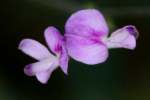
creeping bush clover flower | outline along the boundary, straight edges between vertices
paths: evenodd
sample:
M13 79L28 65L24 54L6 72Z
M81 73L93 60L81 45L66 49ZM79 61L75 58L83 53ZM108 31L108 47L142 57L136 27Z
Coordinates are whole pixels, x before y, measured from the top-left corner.
M66 47L69 55L74 59L78 61L83 63L92 65L104 62L108 57L108 49L111 48L119 48L134 49L136 46L136 39L138 35L138 32L134 26L130 25L124 27L119 29L114 32L109 36L108 37L109 30L105 20L103 16L98 10L92 9L89 9L85 10L81 10L71 15L71 16L66 23L65 28Z
M68 64L69 59L68 55L74 59L75 60L83 63L86 64L92 65L101 63L105 61L108 57L108 49L115 48L119 48L134 49L136 46L136 39L138 36L138 32L135 26L129 25L122 28L118 29L109 36L108 37L109 31L109 29L105 20L103 16L98 10L92 9L85 9L87 10L82 10L78 11L71 15L71 16L67 21L65 27L65 36L63 37L58 30L54 27L48 27L45 31L44 33L47 44L50 49L55 55L51 54L45 46L34 40L30 39L23 39L19 45L19 49L26 54L38 60L38 62L31 64L27 65L24 69L25 74L29 76L36 76L36 77L42 84L47 83L48 79L49 79L51 74L59 65L65 74L67 74Z
M45 46L34 40L30 39L23 39L19 45L19 49L25 53L26 54L32 57L37 60L38 60L38 62L31 64L27 65L24 69L25 74L29 76L36 76L37 80L44 84L45 83L47 83L48 79L49 79L52 72L59 66L60 66L64 73L67 74L68 62L68 57L64 42L64 37L60 35L59 31L56 28L52 27L48 27L45 31L44 33L46 41L50 49L55 55L51 54Z

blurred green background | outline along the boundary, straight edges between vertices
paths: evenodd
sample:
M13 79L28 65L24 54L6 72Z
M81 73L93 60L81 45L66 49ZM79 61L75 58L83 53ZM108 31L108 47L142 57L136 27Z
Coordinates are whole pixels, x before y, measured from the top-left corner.
M0 26L1 24L0 33L1 60L0 69L0 100L150 100L150 33L150 0L83 0L7 0L3 1L1 0L0 5ZM29 57L20 52L17 48L20 41L24 38L32 38L40 41L45 44L43 32L46 27L51 25L55 26L60 29L63 34L64 30L64 25L67 19L71 13L84 8L95 8L101 11L105 16L110 28L110 32L111 32L118 28L122 27L126 25L131 24L135 25L139 29L140 36L137 42L137 48L133 51L121 49L110 50L110 55L107 61L104 63L92 66L89 66L75 61L71 59L69 65L69 75L66 77L60 69L56 70L53 74L47 85L42 85L34 78L29 77L23 74L23 70L24 66L35 61Z

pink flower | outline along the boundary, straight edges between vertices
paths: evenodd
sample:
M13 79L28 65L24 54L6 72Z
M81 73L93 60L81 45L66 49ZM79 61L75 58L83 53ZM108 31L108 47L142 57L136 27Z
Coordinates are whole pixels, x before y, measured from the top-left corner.
M38 62L27 65L24 69L24 73L29 76L36 76L37 80L44 84L47 83L47 82L50 77L50 76L54 70L60 66L64 73L67 74L68 62L68 57L64 42L64 38L56 28L52 27L48 27L45 31L44 33L47 44L50 49L55 55L51 54L45 46L41 44L37 41L30 39L23 39L19 45L19 49L26 54L37 60L38 60Z
M57 29L53 27L48 27L45 31L44 33L47 44L53 54L51 54L45 46L34 40L30 39L23 39L19 45L19 48L21 51L37 60L38 60L38 62L27 65L24 69L25 74L29 76L36 76L36 77L40 82L44 84L47 83L47 82L51 75L54 70L60 66L60 67L65 74L67 74L68 65L68 61L69 61L68 55L70 56L77 61L87 64L92 65L104 62L108 57L108 49L115 48L124 48L133 50L136 46L136 39L138 36L138 32L135 26L129 25L119 29L114 32L109 36L108 37L109 31L109 30L104 18L102 14L98 11L94 9L89 9L85 10L81 10L75 13L70 17L66 23L65 28L65 36L63 37Z
M104 62L108 57L108 49L115 48L119 48L134 49L136 46L136 39L138 36L138 32L134 26L130 25L124 27L119 29L114 32L109 36L108 37L109 31L109 29L105 20L103 16L98 10L92 9L88 9L86 10L82 10L78 11L71 15L71 16L66 23L65 27L65 31L66 47L69 55L75 60L83 63L92 65Z

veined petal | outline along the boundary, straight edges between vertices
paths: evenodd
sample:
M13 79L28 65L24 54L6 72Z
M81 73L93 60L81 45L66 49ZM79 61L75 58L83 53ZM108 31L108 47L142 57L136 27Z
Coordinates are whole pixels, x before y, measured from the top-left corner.
M71 15L71 16L67 21L65 27L65 33L68 34L74 34L82 36L90 37L93 36L91 37L95 36L95 37L103 35L107 35L109 30L108 31L108 27L102 14L98 10L92 9L88 9L86 10L82 10L78 11Z
M24 72L25 74L29 76L33 76L38 73L42 72L49 69L55 69L52 67L54 67L58 66L58 62L57 64L56 61L52 59L46 59L32 64L30 64L26 66L25 65Z
M66 74L68 73L68 65L69 59L67 51L64 45L62 47L62 51L60 55L60 61L59 59L60 65L60 66L63 72Z
M51 55L50 53L46 47L37 41L30 39L23 39L20 43L18 48L23 52L28 55L32 57L37 60L42 60L49 57L53 57L52 53Z
M117 30L118 31L113 32L109 38L107 39L106 39L105 43L107 44L108 48L121 48L134 49L136 46L136 39L138 36L138 32L136 28L134 27L136 26L129 25L127 26L126 26Z
M95 40L91 40L80 36L72 35L65 35L66 37L66 45L68 52L69 55L74 59L78 61L83 63L92 65L95 64L101 63L105 61L107 59L108 55L108 51L105 45L99 41Z
M54 27L48 27L45 31L44 33L46 41L49 47L53 53L57 54L61 52L62 40L63 38L59 31Z

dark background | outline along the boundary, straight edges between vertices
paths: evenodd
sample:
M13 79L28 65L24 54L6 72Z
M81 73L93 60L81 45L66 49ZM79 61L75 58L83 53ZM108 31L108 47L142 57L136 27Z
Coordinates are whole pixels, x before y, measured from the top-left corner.
M0 5L0 44L1 50L0 59L0 100L150 100L150 44L150 0L100 0L96 1L92 0L7 0L3 1L1 0ZM137 48L133 51L121 49L110 50L110 55L108 59L105 63L96 65L90 66L71 60L69 64L69 76L64 75L60 69L56 70L53 74L47 85L42 85L34 78L29 77L23 74L23 70L24 66L35 61L29 57L22 53L17 49L19 42L24 38L32 38L37 40L45 44L43 33L44 29L48 26L53 25L60 29L63 34L64 30L64 25L67 19L71 13L84 8L95 8L100 10L105 16L110 28L111 32L118 28L126 25L131 24L135 25L139 29L140 36L137 42Z

